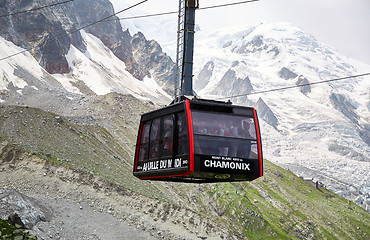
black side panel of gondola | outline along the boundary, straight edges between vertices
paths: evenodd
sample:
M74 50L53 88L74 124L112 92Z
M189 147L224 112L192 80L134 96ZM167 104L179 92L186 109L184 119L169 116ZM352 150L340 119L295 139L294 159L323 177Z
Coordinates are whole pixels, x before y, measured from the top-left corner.
M209 100L194 100L190 101L191 110L197 110L211 112L212 112L233 113L233 107L232 105L227 103Z
M134 175L142 179L148 179L175 176L183 174L189 170L189 152L184 150L188 145L187 141L188 137L187 127L185 126L187 123L185 113L185 102L180 102L142 115L139 130L135 158L134 171ZM150 139L145 150L140 151L142 144L141 137L144 135L145 125L150 125L150 129L148 138ZM167 136L166 125L168 122L168 117L172 118L173 127L170 136ZM155 123L158 130L157 134L158 138L158 142L152 142L152 129ZM165 138L171 138L171 143L170 141L166 147ZM167 153L168 149L172 149L170 155ZM179 121L181 117L183 121ZM152 146L156 143L156 147ZM146 153L143 159L144 153Z
M243 115L252 116L250 117L254 116L253 109L253 108L246 107L234 106L233 109L233 114L238 115Z

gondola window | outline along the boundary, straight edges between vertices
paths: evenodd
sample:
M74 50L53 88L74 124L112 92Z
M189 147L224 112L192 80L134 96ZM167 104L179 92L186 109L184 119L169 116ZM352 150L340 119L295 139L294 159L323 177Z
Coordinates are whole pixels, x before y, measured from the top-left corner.
M160 118L159 118L152 120L152 123L150 131L150 153L149 160L157 159L159 156L159 149L160 131Z
M193 111L192 116L193 116L194 142L195 154L236 157L248 159L258 159L257 148L256 127L253 118L242 116L233 116L225 114L216 114L198 111Z

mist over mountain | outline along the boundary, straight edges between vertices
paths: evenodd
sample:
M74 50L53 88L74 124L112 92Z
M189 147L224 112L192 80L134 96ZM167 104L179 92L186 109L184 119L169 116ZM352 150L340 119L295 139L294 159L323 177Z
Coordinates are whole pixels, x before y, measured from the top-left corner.
M323 44L291 23L270 23L237 30L223 30L211 33L197 31L194 61L194 89L201 98L231 100L236 104L253 106L257 109L260 119L264 156L267 160L286 169L282 169L268 162L263 178L251 183L188 185L136 180L132 175L132 166L139 115L170 103L171 99L175 63L155 40L146 39L144 26L141 32L131 33L126 26L130 26L116 17L82 28L112 14L114 9L108 0L87 1L77 0L61 5L19 15L9 14L55 3L50 1L8 1L0 2L0 17L0 149L1 168L0 188L13 188L31 195L41 203L49 201L44 195L49 195L64 202L69 193L80 205L76 209L85 210L81 204L86 203L96 211L120 216L156 238L175 239L254 239L260 237L319 239L332 237L341 239L366 238L369 234L367 213L370 203L370 146L369 81L367 76L314 85L299 85L370 72L370 67L346 56ZM348 218L357 218L339 231L330 221L330 217L338 224ZM50 216L46 228L56 233L62 230L54 227L56 219ZM291 172L312 182L321 182L321 188L316 188L296 177ZM261 94L255 93L292 86L299 86L292 89ZM353 201L364 209L352 205L327 189ZM24 175L26 184L17 183L18 175ZM330 208L329 217L319 211ZM42 231L35 229L36 235L44 236ZM334 208L340 208L343 214L335 213ZM86 237L81 230L79 237ZM104 199L110 199L108 206Z

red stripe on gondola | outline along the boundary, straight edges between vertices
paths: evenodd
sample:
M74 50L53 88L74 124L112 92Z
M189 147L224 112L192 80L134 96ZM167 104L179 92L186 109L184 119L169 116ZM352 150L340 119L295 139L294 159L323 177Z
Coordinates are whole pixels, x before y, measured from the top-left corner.
M186 173L175 175L168 175L160 176L144 177L140 177L141 180L153 179L157 178L161 178L176 177L180 177L188 175L188 174L192 172L188 171Z
M258 149L259 163L259 167L260 173L259 171L259 176L262 176L263 174L262 157L262 148L260 132L259 128L259 124L256 111L253 107L254 118L255 120L256 131L258 144Z
M143 125L144 125L142 121L140 124L139 131L139 133L137 143L135 157L135 159L134 172L138 171L137 170L137 166L139 159L139 152L141 140L142 131L143 129Z
M193 128L192 117L189 100L186 100L185 102L188 121L189 139L189 154L190 168L188 172L189 175L192 172L194 172L194 143Z

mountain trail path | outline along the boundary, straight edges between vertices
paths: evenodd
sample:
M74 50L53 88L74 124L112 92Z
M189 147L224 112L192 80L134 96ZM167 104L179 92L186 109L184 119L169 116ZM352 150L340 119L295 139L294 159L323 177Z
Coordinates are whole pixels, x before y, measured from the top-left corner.
M221 239L228 233L212 225L211 220L204 219L199 221L214 229L210 232L205 232L207 228L200 225L192 226L189 222L200 219L199 215L185 208L179 207L154 199L149 198L108 182L96 176L81 172L59 165L53 164L32 154L21 151L6 143L0 143L0 217L5 218L15 211L23 218L34 218L25 224L32 227L30 233L41 239L100 239L104 240L125 239L135 240L146 239Z

